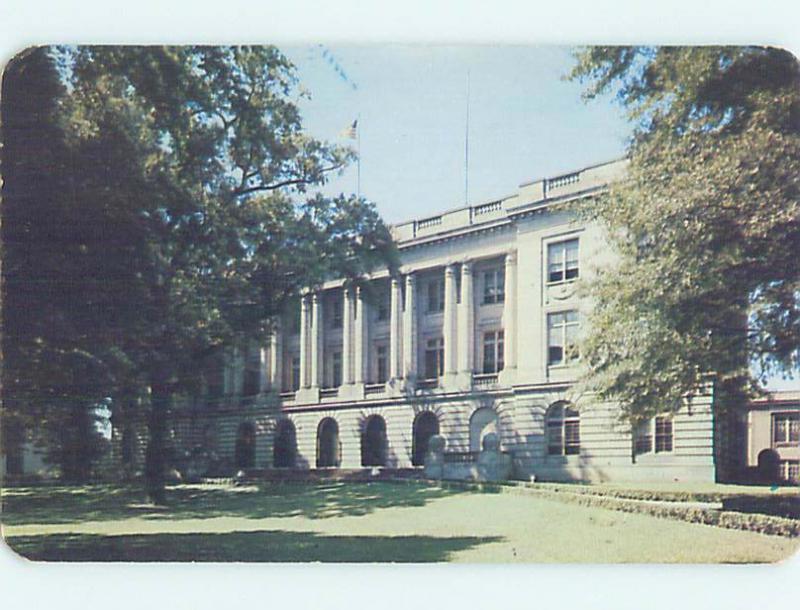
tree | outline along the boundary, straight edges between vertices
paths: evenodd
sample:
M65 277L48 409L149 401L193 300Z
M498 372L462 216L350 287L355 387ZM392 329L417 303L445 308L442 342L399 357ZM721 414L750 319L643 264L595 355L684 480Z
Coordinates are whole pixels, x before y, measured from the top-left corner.
M770 374L795 375L800 367L800 182L800 70L795 57L780 49L747 47L594 47L580 50L571 77L587 83L586 98L612 90L634 124L627 180L611 187L609 196L596 199L582 211L602 224L619 256L618 265L604 270L584 288L595 304L581 353L588 364L584 384L602 398L620 400L627 418L635 421L676 408L712 374L721 406L731 405Z
M90 476L92 463L101 449L94 423L96 406L111 388L109 370L86 346L99 347L102 337L90 316L81 316L80 303L86 303L85 286L93 271L87 264L86 252L81 249L86 229L69 197L71 156L60 120L60 103L66 92L48 48L40 47L27 50L12 60L4 73L2 98L3 248L3 429L17 431L15 443L25 442L21 430L36 426L39 441L67 479L84 481Z
M372 204L352 196L324 197L313 190L324 183L329 172L340 170L352 159L352 151L315 140L303 131L297 104L297 81L292 64L274 47L83 47L59 49L60 70L68 82L59 107L68 150L70 185L57 205L69 205L68 220L85 228L74 245L84 257L76 302L66 316L92 324L92 332L84 335L84 348L112 373L111 389L120 402L146 388L150 398L146 475L151 499L163 501L166 428L174 395L198 388L200 361L243 336L266 339L273 319L303 286L314 286L332 274L357 280L377 264L394 264L393 241Z

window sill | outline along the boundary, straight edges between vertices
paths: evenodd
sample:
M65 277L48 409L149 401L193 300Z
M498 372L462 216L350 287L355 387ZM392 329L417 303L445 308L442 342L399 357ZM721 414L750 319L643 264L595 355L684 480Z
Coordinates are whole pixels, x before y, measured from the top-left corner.
M577 283L580 279L579 277L573 279L557 281L552 282L548 281L546 284L546 287L552 287L565 286Z

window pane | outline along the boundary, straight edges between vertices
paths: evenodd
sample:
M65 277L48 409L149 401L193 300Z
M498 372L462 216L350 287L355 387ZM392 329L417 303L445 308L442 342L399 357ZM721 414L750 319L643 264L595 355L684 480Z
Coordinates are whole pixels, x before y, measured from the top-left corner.
M566 243L566 247L565 280L574 279L578 277L578 240L571 240Z
M578 257L578 245L579 243L577 239L570 240L565 242L566 256L566 260L568 267L570 263L574 263L577 267Z
M486 272L483 274L484 282L484 294L483 303L494 303L496 291L495 290L495 277L494 272Z
M549 270L548 279L549 282L559 282L564 279L563 274L562 266L554 264L549 266Z
M789 442L800 442L800 417L795 417L790 420L789 427Z
M775 416L774 423L774 443L786 443L788 435L787 432L787 419L783 416Z
M562 424L561 419L557 421L552 421L547 423L547 428L546 432L547 436L548 454L553 455L560 455L563 453L562 430Z
M580 453L580 444L579 421L565 421L564 425L565 447L565 454L569 455L578 454Z
M505 290L505 273L504 268L496 271L497 276L496 283L497 287L496 292L496 302L504 302Z
M548 314L548 327L553 328L557 326L560 326L564 324L564 315L560 313L555 314Z

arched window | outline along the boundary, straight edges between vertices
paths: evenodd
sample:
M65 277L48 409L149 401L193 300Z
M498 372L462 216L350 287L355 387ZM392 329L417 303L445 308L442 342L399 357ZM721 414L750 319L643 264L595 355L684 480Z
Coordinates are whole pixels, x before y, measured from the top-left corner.
M387 442L386 433L386 425L384 419L377 415L373 415L366 420L362 434L361 441L361 458L362 466L384 466L386 461L386 446Z
M273 447L273 461L274 467L281 468L294 467L296 460L296 432L293 423L289 420L281 420L278 424L276 430Z
M474 453L480 451L482 447L482 441L485 436L490 433L498 433L497 418L497 414L494 409L487 407L483 407L476 410L470 419L470 451Z
M570 403L561 401L554 404L548 409L545 418L547 446L547 454L552 455L576 455L580 453L580 420L579 413Z
M412 464L415 466L423 466L428 449L430 437L439 433L439 421L435 414L430 411L423 411L416 416L413 424L412 445Z
M237 468L242 469L251 468L255 468L255 446L256 436L255 427L252 422L245 422L240 425L238 430L235 448L235 460Z
M340 446L338 425L335 419L328 417L322 420L318 426L317 439L317 468L335 468L340 466Z

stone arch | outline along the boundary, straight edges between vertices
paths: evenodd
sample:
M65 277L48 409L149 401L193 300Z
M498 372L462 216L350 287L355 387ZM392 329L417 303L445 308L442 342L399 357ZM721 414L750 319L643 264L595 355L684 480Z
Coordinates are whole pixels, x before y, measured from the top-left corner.
M341 460L341 445L339 437L339 429L337 421L331 417L325 417L320 421L317 431L317 449L316 468L339 468Z
M426 454L428 450L430 438L435 435L439 434L440 429L439 420L436 414L428 410L417 413L412 426L412 465L417 466L423 466Z
M384 466L386 463L387 451L387 437L385 420L379 415L371 415L365 420L361 436L361 462L362 466Z
M256 428L253 422L248 421L240 424L237 433L235 448L235 461L237 469L247 469L255 467Z
M488 433L498 433L498 415L494 408L488 407L481 407L476 409L470 418L469 429L469 434L470 452L480 452L483 439Z
M283 419L278 422L276 427L273 446L273 465L277 468L290 468L295 466L297 457L296 430L292 421L288 419Z

